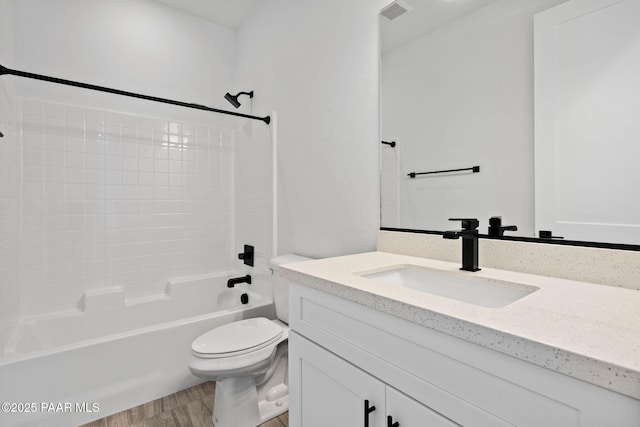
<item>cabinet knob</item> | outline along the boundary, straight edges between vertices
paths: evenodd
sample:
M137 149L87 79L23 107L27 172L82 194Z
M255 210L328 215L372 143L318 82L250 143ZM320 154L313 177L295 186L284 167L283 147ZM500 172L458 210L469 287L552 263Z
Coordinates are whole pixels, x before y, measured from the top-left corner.
M387 415L387 427L398 427L400 426L399 422L393 422L393 417L389 415L388 417Z
M364 427L369 427L369 414L377 409L375 406L370 406L370 402L366 399L364 402Z

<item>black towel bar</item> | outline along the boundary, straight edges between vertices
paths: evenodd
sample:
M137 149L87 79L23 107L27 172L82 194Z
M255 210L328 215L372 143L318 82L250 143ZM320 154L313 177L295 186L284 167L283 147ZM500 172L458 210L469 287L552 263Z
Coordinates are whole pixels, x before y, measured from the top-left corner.
M480 166L472 166L474 167L467 168L453 169L436 171L424 172L411 172L407 174L410 178L414 178L418 175L424 175L437 174L453 172L470 171L472 171L472 173L479 173L480 171Z

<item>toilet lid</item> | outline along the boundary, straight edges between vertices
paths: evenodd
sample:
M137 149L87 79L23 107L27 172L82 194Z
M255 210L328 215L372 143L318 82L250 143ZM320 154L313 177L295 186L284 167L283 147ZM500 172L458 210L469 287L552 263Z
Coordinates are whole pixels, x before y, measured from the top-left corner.
M243 320L224 325L211 330L194 340L192 344L192 349L194 353L205 355L211 355L230 356L268 345L276 341L282 334L282 327L266 318L261 317Z

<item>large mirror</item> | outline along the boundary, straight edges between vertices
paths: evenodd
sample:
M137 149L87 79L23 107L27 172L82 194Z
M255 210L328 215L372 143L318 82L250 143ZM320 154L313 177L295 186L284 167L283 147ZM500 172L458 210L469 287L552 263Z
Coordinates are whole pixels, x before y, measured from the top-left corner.
M487 233L490 217L501 216L503 225L517 225L517 231L505 231L505 236L537 237L542 229L569 240L640 245L640 168L634 165L640 157L640 6L639 0L399 0L381 15L381 113L383 141L390 144L381 144L381 227L440 231L459 227L447 219L454 217L474 217L480 219L482 233Z

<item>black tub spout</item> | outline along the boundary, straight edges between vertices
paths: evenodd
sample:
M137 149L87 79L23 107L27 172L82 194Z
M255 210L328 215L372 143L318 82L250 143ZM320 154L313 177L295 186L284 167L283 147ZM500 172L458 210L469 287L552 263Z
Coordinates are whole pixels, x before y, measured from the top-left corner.
M252 284L252 280L250 275L240 277L228 279L227 283L227 287L232 288L236 285L242 283Z

